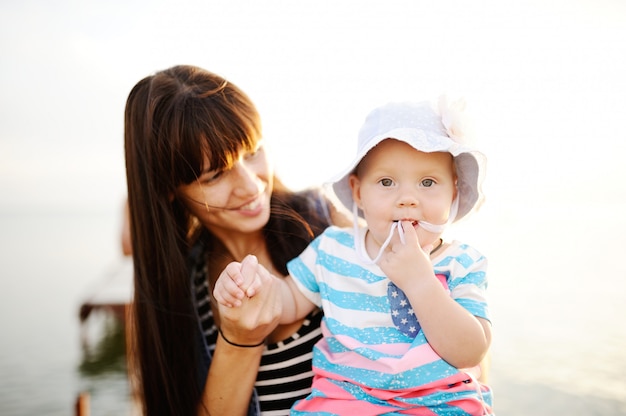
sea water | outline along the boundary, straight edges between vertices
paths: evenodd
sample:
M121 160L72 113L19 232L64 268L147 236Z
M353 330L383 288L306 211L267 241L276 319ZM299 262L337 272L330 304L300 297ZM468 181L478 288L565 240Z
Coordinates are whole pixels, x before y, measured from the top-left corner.
M95 363L99 349L107 346L107 339L123 333L111 322L96 314L89 321L96 321L103 330L101 334L84 333L79 320L79 304L90 296L90 289L103 280L121 257L119 245L120 219L109 213L60 212L50 213L13 213L0 215L0 382L0 414L4 416L17 415L71 415L74 411L74 402L79 392L88 390L91 394L92 415L123 415L128 403L128 388L123 367L123 356L110 354L105 368ZM97 345L85 345L85 335L97 341Z
M446 238L455 238L472 244L489 258L490 292L494 332L491 385L494 390L497 413L501 415L613 415L626 414L626 307L623 301L626 294L626 231L625 204L605 204L563 209L558 206L492 207L447 232ZM99 332L91 335L92 345L87 347L78 316L79 307L96 285L117 268L122 258L119 243L120 218L113 212L0 213L0 415L71 415L78 392L90 391L92 416L129 414L129 392L124 366L122 331L113 321L96 313L92 318Z

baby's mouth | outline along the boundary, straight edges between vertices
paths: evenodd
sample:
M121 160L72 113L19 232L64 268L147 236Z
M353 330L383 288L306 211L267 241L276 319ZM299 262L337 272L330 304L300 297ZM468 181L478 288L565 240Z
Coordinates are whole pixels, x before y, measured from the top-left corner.
M419 223L419 221L411 219L404 219L400 220L395 220L392 222L399 223L402 221L407 221L411 222L412 226L416 227Z

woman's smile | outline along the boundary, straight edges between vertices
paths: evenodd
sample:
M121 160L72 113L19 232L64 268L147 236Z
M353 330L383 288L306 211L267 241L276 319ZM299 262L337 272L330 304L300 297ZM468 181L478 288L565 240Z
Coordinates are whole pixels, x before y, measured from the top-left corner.
M244 204L235 209L238 212L243 215L250 216L255 216L262 212L264 208L265 196L264 192L250 201Z

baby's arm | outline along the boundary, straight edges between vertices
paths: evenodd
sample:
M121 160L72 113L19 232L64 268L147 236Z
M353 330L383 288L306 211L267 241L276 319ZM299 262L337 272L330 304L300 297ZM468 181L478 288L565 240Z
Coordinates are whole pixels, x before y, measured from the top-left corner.
M293 277L289 275L285 278L281 279L281 296L283 303L282 315L280 322L282 324L288 324L303 318L315 309L316 305L303 295L302 293L296 285Z
M385 273L407 296L431 347L445 360L458 368L468 368L479 364L488 351L491 340L491 326L488 321L474 316L453 299L449 295L435 276L428 253L429 249L423 250L420 246L415 229L408 223L403 225L405 232L405 245L396 240L389 252L381 258L379 265Z
M282 304L281 324L288 324L304 317L314 309L315 305L304 296L297 287L291 276L284 278L279 278L272 275L259 263L255 256L250 255L245 257L241 263L235 262L230 263L220 275L215 285L213 296L220 304L229 307L240 307L245 297L251 298L261 290L270 290L277 284Z
M422 279L405 291L429 343L438 354L448 362L458 368L469 368L478 365L487 354L491 341L491 324L486 320L473 315L448 295L438 280L434 279Z

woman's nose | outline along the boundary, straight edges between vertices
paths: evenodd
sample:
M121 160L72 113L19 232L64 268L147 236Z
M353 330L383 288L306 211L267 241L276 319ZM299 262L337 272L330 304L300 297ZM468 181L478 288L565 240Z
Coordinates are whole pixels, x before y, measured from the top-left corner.
M261 192L263 186L262 181L257 174L257 172L243 161L238 161L235 165L233 169L236 176L236 187L235 191L245 196L250 195L255 195Z

